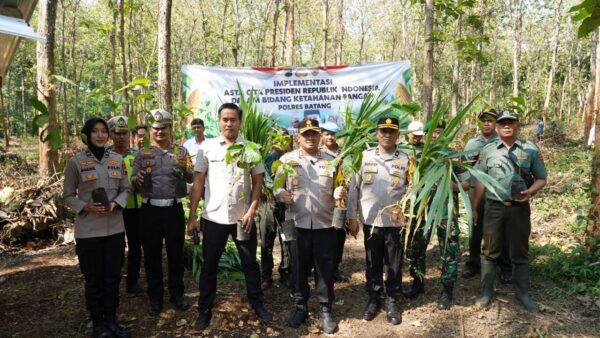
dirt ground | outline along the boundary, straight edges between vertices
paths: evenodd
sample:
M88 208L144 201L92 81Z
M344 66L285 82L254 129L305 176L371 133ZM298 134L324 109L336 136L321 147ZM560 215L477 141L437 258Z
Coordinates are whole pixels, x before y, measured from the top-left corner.
M478 291L478 278L468 280L460 279L455 291L455 305L448 311L437 310L436 303L441 287L437 280L439 273L437 263L438 247L431 244L428 253L428 269L426 277L426 293L415 300L402 302L402 323L396 327L388 324L382 311L371 323L361 320L361 312L367 300L364 288L364 252L361 233L357 241L350 237L347 241L342 269L348 277L348 282L337 284L335 288L336 297L334 314L339 323L339 331L336 335L342 337L560 337L600 337L600 307L597 303L592 311L582 298L575 295L559 299L547 297L544 289L553 286L542 276L533 276L532 296L543 310L537 315L528 314L516 303L510 287L497 285L497 298L489 308L480 310L472 306ZM0 337L83 337L91 335L91 323L85 310L83 292L83 279L78 267L73 244L34 251L22 250L0 254ZM309 304L311 315L309 323L297 329L288 328L285 323L293 308L293 302L285 288L277 285L265 291L265 303L277 319L270 325L263 325L245 302L245 288L243 283L232 281L219 281L216 307L211 326L202 332L193 329L197 314L195 305L183 313L175 311L165 297L165 309L158 318L147 315L148 302L145 296L126 295L122 282L119 312L119 319L130 330L133 337L299 337L326 335L320 331L316 314L317 306L313 297ZM198 295L197 283L186 273L186 296L191 303L196 303ZM404 287L408 286L411 277L404 273ZM276 243L276 264L279 259L279 249ZM464 255L459 266L463 267Z

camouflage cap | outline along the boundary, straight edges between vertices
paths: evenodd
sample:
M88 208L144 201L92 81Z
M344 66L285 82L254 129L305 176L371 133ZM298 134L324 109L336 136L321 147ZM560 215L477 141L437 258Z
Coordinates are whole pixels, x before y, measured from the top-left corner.
M172 125L173 120L172 115L168 112L164 110L160 109L155 109L150 111L147 117L146 123L154 128L160 128Z
M125 133L129 132L128 121L128 117L120 115L121 116L116 116L108 120L107 122L110 132L115 133Z

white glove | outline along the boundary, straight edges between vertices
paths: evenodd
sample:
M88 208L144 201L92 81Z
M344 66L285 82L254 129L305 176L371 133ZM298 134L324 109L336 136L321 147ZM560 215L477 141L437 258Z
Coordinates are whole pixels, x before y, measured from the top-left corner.
M338 200L346 198L347 194L347 192L345 188L341 186L340 186L336 188L335 189L333 194L334 198L334 199Z

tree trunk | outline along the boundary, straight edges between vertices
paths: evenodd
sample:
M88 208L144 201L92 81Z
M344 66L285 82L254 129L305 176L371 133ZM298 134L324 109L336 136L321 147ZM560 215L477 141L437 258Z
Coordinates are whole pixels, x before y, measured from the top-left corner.
M225 29L225 24L226 20L222 20L221 23L221 36L220 34L221 42L220 65L224 67L225 47L225 39L224 35ZM223 18L227 18L227 12L229 4L229 1L226 0L225 2L224 0Z
M490 76L490 82L489 101L492 102L495 100L495 76L497 61L497 35L495 30L493 30L493 49L492 66Z
M234 66L237 67L238 65L238 60L240 45L240 36L242 17L240 14L239 7L239 0L235 0L234 7L234 11L236 19L235 30L234 41L234 45L232 49L232 53L234 58Z
M43 177L47 177L55 173L58 168L58 154L56 149L53 149L50 141L46 139L49 132L58 132L57 128L56 111L56 96L51 76L54 74L54 62L55 28L57 0L41 0L39 6L38 33L47 37L45 42L38 41L36 45L37 71L37 92L38 100L45 104L49 111L48 122L39 128L39 175Z
M111 57L110 62L111 62L110 66L111 70L111 100L115 101L115 93L117 89L116 78L117 78L116 71L116 51L117 47L116 38L116 31L115 27L117 26L117 12L114 8L113 0L108 0L109 5L112 15L112 26L109 37L110 42L111 46Z
M21 105L22 109L23 125L23 135L28 135L27 122L26 106L25 101L26 103L25 94L25 85L24 80L25 76L23 67L21 65L20 70L20 75L21 75L20 79L21 84L20 88L21 94Z
M326 67L327 63L327 48L328 30L328 26L329 4L329 0L322 0L322 16L323 14L322 21L322 42L321 65Z
M422 103L422 108L424 121L430 120L432 116L433 104L433 82L434 44L432 40L431 40L434 22L434 10L435 12L434 0L425 0L425 39L424 48L423 71L423 86L421 95Z
M584 107L584 131L583 138L585 142L587 142L591 128L593 120L594 105L595 99L596 75L596 70L597 66L596 61L597 48L599 36L598 32L596 31L591 41L591 49L592 51L590 55L590 74L585 104Z
M121 86L126 86L128 83L127 70L126 55L125 32L124 4L124 0L117 0L118 18L118 36L120 48L120 52L121 76ZM125 89L121 92L122 94L123 113L126 117L130 115L129 108L129 102L128 91L129 90Z
M459 55L459 48L457 44L458 41L461 37L462 15L460 15L457 19L454 35L455 41L455 48L454 63L452 77L451 102L451 116L454 117L456 116L458 108L459 93L460 73L460 68L461 62Z
M160 0L159 3L158 30L158 44L159 48L158 59L158 68L159 72L158 77L158 85L160 94L159 107L169 112L172 112L171 78L170 59L171 29L171 16L172 0Z
M365 58L363 54L364 50L364 44L366 36L366 15L367 17L366 8L366 0L362 0L361 16L360 25L360 31L361 35L360 39L359 56L359 60L360 64L365 62Z
M286 4L285 9L286 9L285 40L285 54L284 61L286 67L292 67L294 64L294 40L295 30L294 25L295 17L294 0L286 0Z
M70 42L70 49L69 54L70 60L72 67L72 73L75 78L73 80L78 85L74 87L73 107L73 111L72 130L71 135L79 135L78 119L79 119L78 113L79 85L81 78L81 70L83 69L83 65L85 61L85 58L81 58L81 69L78 76L77 68L77 64L75 58L76 35L78 24L77 16L77 12L79 7L79 0L74 1L74 7L72 13L71 31Z
M4 136L5 148L7 152L10 144L10 136L8 122L8 112L5 108L4 106L3 83L3 78L4 77L0 76L0 114L2 122L2 128Z
M271 67L275 67L276 61L277 39L277 35L278 23L280 11L280 1L282 0L275 0L275 5L273 18L272 41L271 55L271 59L270 63Z
M600 49L596 43L596 49L595 84L594 110L595 120L595 136L594 147L595 145L592 161L592 182L591 197L593 205L586 234L588 240L595 238L600 237L600 156L600 84ZM596 38L600 39L599 35L596 31ZM592 250L598 249L597 247L593 247ZM592 244L588 241L587 242L588 244Z
M512 95L515 97L519 96L519 73L521 50L521 34L523 13L521 0L510 0L510 8L513 21L513 34L514 38L513 55L513 90Z
M338 0L337 11L337 21L336 36L335 59L335 65L342 65L342 54L343 48L344 32L345 28L344 27L343 14L344 4L344 0Z
M66 49L65 42L66 44L66 39L65 35L66 29L66 12L68 8L67 4L65 4L65 0L61 0L61 44L60 48L61 58L61 67L62 77L69 78L67 70ZM60 88L61 92L62 106L61 104L62 112L62 119L61 135L63 140L68 143L68 129L68 119L67 96L67 83L61 82Z
M558 51L560 30L561 18L561 10L562 0L559 0L555 12L555 23L553 35L554 43L552 56L551 61L551 67L549 71L545 98L542 111L542 119L545 126L547 126L547 117L550 100L551 96L552 88L557 61L557 55Z

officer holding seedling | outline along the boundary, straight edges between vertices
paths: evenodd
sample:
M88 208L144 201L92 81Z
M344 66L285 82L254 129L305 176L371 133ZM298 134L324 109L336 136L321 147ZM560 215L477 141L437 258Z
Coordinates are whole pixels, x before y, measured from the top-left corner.
M186 188L186 182L192 182L193 176L191 159L185 148L172 143L172 115L168 112L161 109L151 110L147 117L152 145L140 149L134 160L132 182L136 190L140 191L142 196L141 216L140 220L144 227L142 234L142 245L144 250L145 268L148 288L147 292L150 303L149 315L157 315L161 312L163 303L163 291L162 248L164 239L168 261L168 288L171 302L177 310L184 310L189 306L184 298L183 267L183 248L185 233L185 219L181 199L187 195Z
M370 298L363 312L363 319L369 321L374 319L381 307L381 295L386 290L385 308L388 322L397 325L401 323L401 315L398 304L402 295L402 273L404 226L403 215L399 204L406 191L410 179L409 158L395 143L399 136L399 120L390 116L378 120L376 132L378 146L364 151L360 169L357 175L352 178L349 190L348 216L350 233L355 236L359 230L359 221L363 224L364 240L366 255L366 288ZM386 280L383 280L384 264L386 268Z
M530 210L529 199L546 185L547 172L538 147L532 142L519 140L518 135L520 127L519 118L515 112L507 110L498 115L496 130L500 139L484 146L480 154L476 167L496 179L504 191L498 190L496 194L486 189L481 182L477 182L475 194L472 205L474 223L479 219L478 208L480 203L485 203L485 213L483 217L483 246L481 258L482 289L480 296L476 301L477 306L486 306L494 296L494 280L496 265L502 253L503 241L507 240L512 268L513 281L516 291L516 297L528 311L537 311L537 305L529 298L529 270L528 261L529 238L531 230Z
M292 327L299 327L308 317L308 311L307 304L309 296L308 276L313 265L315 269L315 280L317 297L320 304L319 315L323 331L328 334L337 331L337 324L332 315L332 304L334 300L334 277L337 236L336 230L332 225L332 221L335 204L332 187L335 171L327 164L335 158L327 153L319 150L319 143L321 136L321 132L318 121L306 119L299 123L297 138L301 147L285 154L280 158L281 162L292 167L295 172L295 176L287 177L285 187L278 189L275 193L278 200L290 206L290 213L295 223L295 234L296 240L290 242L293 274L292 290L296 303L296 309L287 323Z
M264 169L259 153L257 163L246 163L242 157L228 164L225 158L232 157L230 147L234 146L240 150L249 143L239 135L242 121L242 111L235 103L225 103L218 109L218 119L221 136L202 142L196 159L194 183L192 190L188 228L191 230L200 228L196 219L196 212L200 199L204 198L205 202L202 216L203 228L203 263L201 267L199 284L200 294L198 304L199 315L196 322L195 327L200 330L209 326L212 316L212 309L216 296L218 264L227 242L229 235L233 237L241 261L246 283L248 300L258 317L263 321L269 322L274 318L264 307L259 266L256 259L257 241L257 232L253 222L259 205Z

